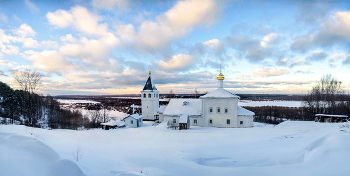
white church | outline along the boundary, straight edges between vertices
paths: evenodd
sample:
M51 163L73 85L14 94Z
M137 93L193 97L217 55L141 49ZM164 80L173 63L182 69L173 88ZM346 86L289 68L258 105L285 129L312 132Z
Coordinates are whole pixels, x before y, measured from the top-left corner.
M198 99L171 99L168 105L159 107L159 93L151 79L151 72L149 72L149 77L141 93L142 115L145 120L159 120L159 122L166 122L170 126L178 126L185 125L185 128L192 126L227 127L234 128L240 128L253 127L253 120L254 112L248 110L239 106L238 103L240 97L223 88L223 81L225 78L221 71L217 77L218 83L218 89L217 89L202 96Z

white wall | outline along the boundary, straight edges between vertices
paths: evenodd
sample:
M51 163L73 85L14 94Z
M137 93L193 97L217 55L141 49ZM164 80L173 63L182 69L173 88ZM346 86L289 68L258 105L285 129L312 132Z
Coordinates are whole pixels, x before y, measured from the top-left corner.
M238 127L237 122L237 109L238 99L236 98L205 98L201 101L203 101L202 112L204 118L203 119L203 126L224 127ZM231 124L227 124L227 119L229 119ZM210 118L211 119L213 123L211 125L209 122ZM212 108L212 112L210 112L210 108ZM218 108L220 108L220 112L218 112ZM226 114L225 109L227 109L227 113Z
M253 116L238 116L237 123L238 123L238 127L246 128L249 127L253 127ZM242 123L244 124L240 124L240 121L244 122Z
M155 120L154 115L158 111L159 107L159 91L153 90L154 91L148 90L143 90L145 91L141 91L141 99L142 115L144 119L153 120ZM151 98L149 98L149 93L151 96ZM144 97L144 94L146 94L146 97Z
M131 128L136 128L137 126L137 121L139 122L139 126L142 126L142 118L140 119L135 119L131 117L128 117L124 119L125 125L126 126L133 127ZM133 121L132 123L130 122Z

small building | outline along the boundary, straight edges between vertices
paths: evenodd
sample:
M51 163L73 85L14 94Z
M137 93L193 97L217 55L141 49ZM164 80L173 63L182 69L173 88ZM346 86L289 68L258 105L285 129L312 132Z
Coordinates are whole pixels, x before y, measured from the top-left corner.
M349 119L347 115L339 115L323 114L315 114L315 122L327 122L334 123L345 122L349 121Z
M143 116L138 114L134 114L130 115L124 118L125 126L128 126L134 128L142 126L143 122Z
M179 122L179 130L184 129L189 129L190 127L190 123L189 116L187 115L180 115Z
M120 120L111 120L111 121L104 123L100 123L101 127L106 130L113 129L120 127L123 127L125 124L125 122Z

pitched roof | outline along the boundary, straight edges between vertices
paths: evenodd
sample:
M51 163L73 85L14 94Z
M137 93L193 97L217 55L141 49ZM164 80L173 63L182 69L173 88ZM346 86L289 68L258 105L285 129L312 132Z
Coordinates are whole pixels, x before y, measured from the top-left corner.
M206 95L201 96L200 98L240 98L240 97L232 93L227 90L222 88L219 88L215 90L206 94Z
M251 116L255 115L255 113L246 109L241 107L242 106L237 106L237 112L238 110L237 115L244 116Z
M198 99L171 99L169 103L163 113L165 115L201 115L202 113L202 100Z
M124 118L124 119L128 118L132 118L137 119L143 118L143 116L138 114L134 114L130 115Z
M144 90L157 90L155 86L155 85L151 79L151 76L149 76L148 80L147 80L145 85L143 89Z

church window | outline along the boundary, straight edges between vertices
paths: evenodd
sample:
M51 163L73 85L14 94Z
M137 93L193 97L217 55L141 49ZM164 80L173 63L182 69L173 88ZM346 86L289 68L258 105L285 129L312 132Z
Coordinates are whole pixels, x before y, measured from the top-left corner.
M230 119L227 119L227 124L230 124Z
M240 124L243 125L243 121L240 121Z
M173 119L173 123L176 123L176 119Z
M228 113L228 108L225 108L225 113Z
M143 94L143 97L146 98L146 94Z
M149 93L148 98L151 98L151 94L150 95Z
M131 120L130 123L133 124L133 120Z
M217 108L217 113L220 113L220 108Z
M197 119L194 119L194 124L197 124Z
M209 124L212 124L213 122L213 120L211 118L209 121Z
M213 108L210 107L209 110L210 114L211 113L213 112Z

